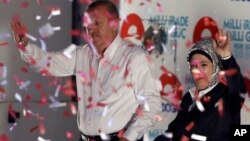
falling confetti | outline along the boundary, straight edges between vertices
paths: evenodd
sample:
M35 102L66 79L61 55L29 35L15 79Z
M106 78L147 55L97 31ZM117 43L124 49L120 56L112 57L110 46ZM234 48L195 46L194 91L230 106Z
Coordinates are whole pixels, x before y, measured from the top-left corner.
M207 137L205 136L200 135L196 134L192 134L191 136L191 140L192 139L200 141L206 141L207 139Z
M10 141L7 135L3 134L1 135L0 136L0 141Z
M64 49L63 53L67 58L71 58L72 56L71 57L72 52L76 49L77 46L75 44L71 44L65 49Z
M51 19L53 15L54 16L57 16L61 14L61 12L60 8L53 8L51 11L50 15L49 15L48 19Z
M22 102L22 98L20 94L19 93L15 93L15 99L19 101L21 103Z
M46 24L42 26L39 28L39 32L42 38L47 38L53 35L54 33L53 27L52 27L50 23L46 23Z
M66 133L66 137L69 139L73 139L74 137L73 133L72 133L68 131Z

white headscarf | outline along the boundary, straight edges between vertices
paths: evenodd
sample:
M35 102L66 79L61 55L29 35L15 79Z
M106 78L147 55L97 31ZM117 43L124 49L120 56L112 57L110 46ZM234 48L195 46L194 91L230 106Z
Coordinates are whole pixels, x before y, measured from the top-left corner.
M221 63L219 57L214 50L213 45L213 39L211 38L202 38L202 39L195 43L193 47L190 50L187 56L187 59L189 67L191 68L190 65L190 61L193 55L196 54L201 54L205 56L211 61L213 65L213 69L212 76L210 79L208 86L204 89L206 89L217 84L218 82L219 71L221 70Z

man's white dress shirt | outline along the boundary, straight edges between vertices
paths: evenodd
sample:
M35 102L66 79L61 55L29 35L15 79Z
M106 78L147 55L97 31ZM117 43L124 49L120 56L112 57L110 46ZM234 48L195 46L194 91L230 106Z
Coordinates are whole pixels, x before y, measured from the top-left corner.
M145 131L146 131L156 123L156 116L161 110L161 103L159 91L157 88L157 84L158 80L155 76L153 63L149 56L142 48L124 40L118 35L106 50L103 56L94 53L89 45L85 45L81 47L77 47L74 51L70 52L70 57L65 56L62 52L44 52L35 45L29 43L26 47L26 51L20 51L24 61L29 62L31 58L36 60L36 64L33 66L40 70L46 68L52 76L63 76L76 75L78 102L78 125L81 132L87 135L100 135L100 132L107 134L118 132L124 128L126 128L124 135L124 137L132 141L141 138ZM44 66L42 62L46 61L49 57L51 65L49 66ZM135 114L139 104L143 112L141 114Z

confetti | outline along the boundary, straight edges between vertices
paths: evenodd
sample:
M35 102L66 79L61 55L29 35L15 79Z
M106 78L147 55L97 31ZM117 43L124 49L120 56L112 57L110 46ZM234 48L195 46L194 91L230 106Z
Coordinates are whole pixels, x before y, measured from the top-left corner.
M41 20L42 17L39 15L37 15L35 19L37 20Z
M60 89L61 89L61 85L58 85L55 92L54 96L57 97L58 97Z
M49 104L49 108L55 108L64 107L68 104L65 102L63 103L55 102L51 104Z
M7 66L3 65L2 64L3 67L0 66L1 67L0 70L0 74L2 74L2 77L5 78L7 77Z
M163 13L163 8L161 4L160 3L156 3L158 11L161 13Z
M20 94L19 93L15 93L15 99L19 101L21 103L22 102L22 98Z
M0 46L8 46L10 44L6 41L2 41L4 42L0 42Z
M74 137L73 133L72 133L68 131L66 133L66 137L69 139L73 139Z
M70 107L71 113L74 115L78 114L77 113L76 107L74 103L70 103L69 105Z
M75 44L71 44L65 49L64 49L63 53L67 58L71 58L72 56L71 57L72 52L76 49L77 46Z
M163 135L168 138L171 139L173 138L173 133L171 132L164 132Z
M195 104L196 103L198 109L202 112L206 111L205 110L205 109L202 103L200 102L202 101L196 100Z
M42 38L47 38L53 35L54 33L53 27L52 27L50 23L46 23L46 24L42 26L39 28L39 32Z
M101 139L104 140L110 140L110 136L102 132L100 132Z
M13 129L17 126L17 123L14 123L10 128L9 130L10 132L14 130ZM1 140L0 139L0 141L1 141Z
M29 131L30 132L34 132L37 128L38 130L38 126L36 126L32 127Z
M8 81L6 80L1 81L0 83L2 86L6 86L8 83ZM0 94L1 92L1 87L0 89Z
M11 34L9 33L4 33L0 34L0 40L4 40L10 38L11 36Z
M45 139L39 136L37 139L39 141L50 141L52 140L46 139Z
M47 132L46 131L44 124L40 123L38 129L39 127L39 132L42 136L43 135Z
M24 35L31 40L35 42L36 41L38 40L33 36L27 33Z
M102 114L102 117L105 117L107 113L108 109L108 106L105 106Z
M0 141L10 141L7 135L3 134L1 135L0 136Z
M21 67L21 71L24 73L28 73L28 69L25 65L24 67Z
M200 141L206 141L207 139L207 137L205 136L200 135L196 134L192 134L191 136L191 140L192 139Z
M18 76L14 75L13 77L15 81L17 86L20 86L23 82Z
M60 8L53 8L51 11L50 15L49 15L48 19L51 19L53 15L54 16L57 16L61 14L61 12Z
M29 4L30 6L29 2L26 1L21 3L21 7L25 9L28 8Z
M80 36L81 33L79 29L74 29L76 30L71 30L70 33L71 36Z
M19 84L19 88L20 90L25 89L27 90L29 85L31 84L31 81L29 80L22 82L20 86Z

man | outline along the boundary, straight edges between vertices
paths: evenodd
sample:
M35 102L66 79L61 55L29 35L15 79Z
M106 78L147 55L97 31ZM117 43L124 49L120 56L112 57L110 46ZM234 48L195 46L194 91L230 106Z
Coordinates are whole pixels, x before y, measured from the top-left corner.
M70 57L65 56L62 52L50 53L41 51L38 47L33 44L29 43L27 38L23 33L24 26L17 20L12 21L12 28L16 45L20 48L21 55L24 61L29 62L31 58L36 60L37 63L33 65L39 70L44 69L38 62L50 58L51 65L46 68L51 75L56 76L63 76L76 75L77 91L79 100L78 103L78 126L81 132L82 140L110 140L131 141L140 140L145 132L157 122L157 115L161 109L161 105L159 91L157 88L157 80L154 75L153 68L153 64L144 50L127 41L122 40L118 33L119 23L119 14L117 8L112 2L104 0L98 0L89 5L87 12L91 22L86 26L88 35L90 38L90 43L81 47L77 48L72 52L70 52Z

